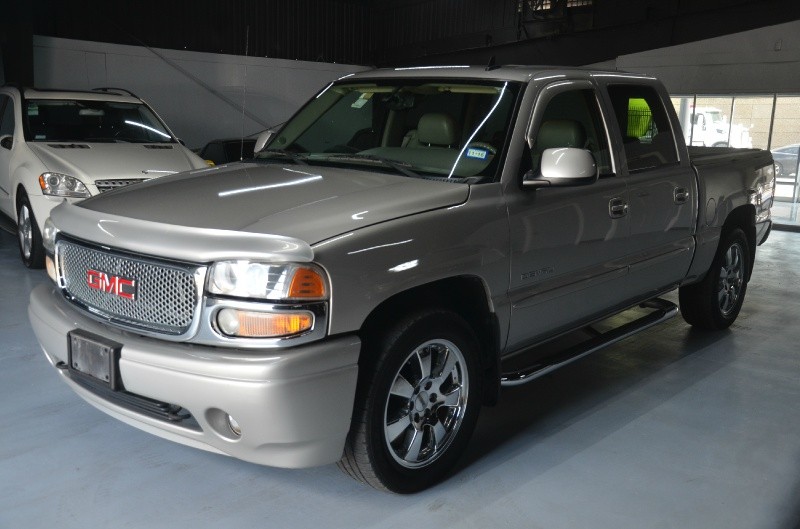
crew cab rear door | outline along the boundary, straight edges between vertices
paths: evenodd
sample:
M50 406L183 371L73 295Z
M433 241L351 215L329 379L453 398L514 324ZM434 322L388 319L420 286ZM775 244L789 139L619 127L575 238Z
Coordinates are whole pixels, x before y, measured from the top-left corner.
M609 120L613 138L623 141L618 149L620 164L620 176L626 180L629 199L628 208L630 225L629 254L625 259L630 268L624 289L632 298L672 287L686 276L693 256L694 242L693 236L697 213L697 186L695 174L688 161L685 149L679 149L676 137L680 132L677 124L665 104L668 96L661 85L647 79L626 82L623 78L616 79L612 77L605 81L610 109L614 116Z
M618 177L610 153L610 139L595 86L590 80L560 80L541 87L535 101L519 171L534 179L540 172L540 162L545 149L565 147L581 148L590 151L598 167L600 176L594 183L569 187L530 187L513 185L505 191L508 210L511 245L510 286L511 317L507 347L511 351L575 325L618 304L624 297L621 292L627 270L623 260L628 252L629 219L627 213L626 179ZM552 129L580 131L567 134L563 146ZM569 137L581 137L581 145L573 145Z

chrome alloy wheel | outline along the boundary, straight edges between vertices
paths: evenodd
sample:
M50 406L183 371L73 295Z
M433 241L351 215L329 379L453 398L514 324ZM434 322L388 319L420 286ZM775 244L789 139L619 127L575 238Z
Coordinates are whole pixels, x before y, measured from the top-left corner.
M741 247L737 242L729 247L724 257L724 261L720 270L717 294L720 310L723 316L729 316L734 310L741 293L744 282L744 274L743 251Z
M457 346L448 340L437 339L423 343L409 355L395 376L385 405L384 418L384 436L389 452L398 464L410 469L423 467L430 464L445 452L455 437L465 415L469 385L467 366L463 354Z
M21 204L19 209L17 221L18 227L18 234L20 246L25 259L30 259L33 251L33 229L31 215L27 204Z

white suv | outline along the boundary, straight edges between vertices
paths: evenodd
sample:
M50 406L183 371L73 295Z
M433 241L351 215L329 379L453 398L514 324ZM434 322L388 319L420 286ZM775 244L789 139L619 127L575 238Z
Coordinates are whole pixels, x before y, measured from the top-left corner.
M16 221L22 260L27 267L40 268L43 264L41 231L51 209L65 200L72 202L109 190L155 177L207 166L204 161L181 144L154 111L142 100L125 90L106 88L86 92L42 90L5 86L0 88L0 212Z

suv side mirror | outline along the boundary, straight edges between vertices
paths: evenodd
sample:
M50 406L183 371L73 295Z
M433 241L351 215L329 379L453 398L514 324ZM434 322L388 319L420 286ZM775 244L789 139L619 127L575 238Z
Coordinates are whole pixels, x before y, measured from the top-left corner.
M264 148L271 138L274 133L274 130L267 129L269 130L262 131L257 137L254 147L254 153L258 153Z
M0 137L0 145L1 147L9 150L12 148L13 144L13 137L10 135L4 135Z
M540 174L534 177L529 173L523 181L523 187L558 187L588 185L594 183L598 177L597 166L591 153L583 149L565 147L546 149L541 156Z

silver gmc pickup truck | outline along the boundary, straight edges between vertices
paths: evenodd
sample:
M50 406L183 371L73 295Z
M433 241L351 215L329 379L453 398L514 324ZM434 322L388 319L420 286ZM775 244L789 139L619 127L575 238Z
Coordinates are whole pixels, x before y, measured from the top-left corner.
M677 314L679 307L659 297L678 288L680 311L690 325L710 330L728 328L741 310L757 247L768 237L775 171L769 151L685 147L673 107L661 83L648 76L574 69L442 67L378 70L345 77L324 88L274 134L254 160L167 176L54 209L42 233L52 283L33 290L28 313L36 336L59 375L82 398L113 417L161 437L268 466L301 467L337 462L347 474L377 488L398 492L416 492L444 478L466 447L482 405L494 404L502 386L524 383ZM569 333L605 321L624 310L635 315L566 349L546 347Z

